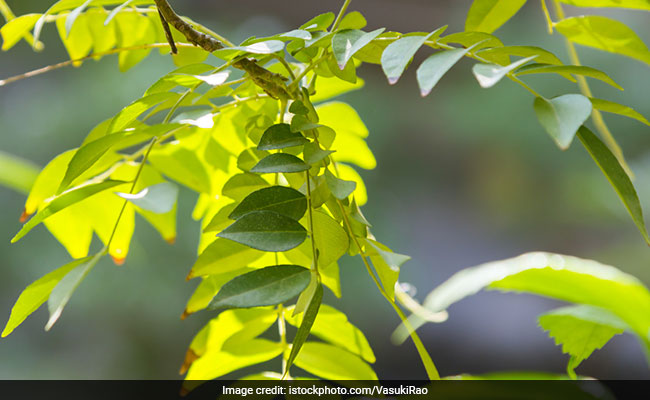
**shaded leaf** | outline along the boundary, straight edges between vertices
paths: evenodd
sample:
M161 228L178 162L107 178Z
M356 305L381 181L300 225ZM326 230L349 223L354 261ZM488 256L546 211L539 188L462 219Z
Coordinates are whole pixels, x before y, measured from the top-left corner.
M529 74L546 73L571 74L581 75L600 80L618 89L623 90L623 88L611 79L608 75L601 71L593 68L584 66L564 65L531 64L522 68L516 72L516 76L520 76Z
M458 62L467 52L471 51L472 47L470 47L465 49L443 50L428 57L420 66L417 71L417 80L423 97L429 94L433 88L446 72Z
M370 239L366 239L367 246L366 250L370 257L372 263L376 270L384 289L390 298L394 300L395 294L395 285L399 277L400 269L401 265L408 261L411 257L393 252L387 247L380 243Z
M564 19L555 23L554 27L563 35L573 42L609 52L624 55L641 61L650 64L650 51L646 45L633 30L623 23L617 20L601 16L578 16Z
M386 29L382 28L367 33L356 29L342 30L336 33L332 38L332 51L340 69L342 70L346 65L352 56L377 37Z
M326 158L335 151L331 150L323 150L317 142L312 142L305 145L303 151L303 155L305 162L311 165L318 163Z
M258 173L291 173L300 172L308 170L311 167L303 161L294 155L283 153L274 153L260 160L251 170L251 172Z
M267 128L261 138L257 147L258 150L272 150L281 149L289 147L299 146L309 142L303 135L298 132L292 132L290 125L283 123L273 125Z
M317 282L317 284L306 309L303 316L302 321L294 338L289 356L286 363L286 370L288 372L293 363L307 339L310 333L315 320L317 317L322 300L323 294L323 289L321 284L314 280L311 282Z
M273 211L293 219L297 221L301 219L307 208L307 201L305 195L296 190L289 187L277 186L273 186L267 188L261 189L250 194L230 213L229 218L233 219L237 219L252 211L266 210Z
M606 100L602 99L594 98L589 98L592 104L593 108L601 111L618 114L624 116L635 119L647 125L650 125L650 122L641 114L635 110L630 107Z
M492 33L505 23L517 13L526 2L526 0L512 0L508 1L494 0L474 0L466 18L465 25L465 31L477 31L481 32Z
M585 96L577 94L567 94L548 100L537 96L534 102L534 109L540 123L551 137L555 141L559 148L564 150L569 147L576 133L582 124L588 119L591 114L592 109L591 104Z
M605 175L618 194L644 239L649 246L650 244L650 238L645 225L642 208L636 191L629 177L616 158L602 141L583 125L578 131L578 137Z
M537 56L533 56L521 59L509 65L505 66L485 64L475 64L471 70L482 88L489 88L493 86L509 73L513 71L519 67L535 58Z
M213 310L223 308L246 308L280 304L296 296L308 286L310 278L310 270L294 265L277 265L255 270L239 276L225 284L209 304L208 308Z
M51 200L51 202L28 221L14 237L11 242L14 243L24 236L34 227L47 218L70 206L105 190L107 190L116 186L127 183L123 181L107 180L105 182L93 183L83 186L77 187L65 192Z
M217 235L262 251L273 251L277 252L289 250L297 246L305 240L307 233L305 229L297 222L290 218L272 211L264 210L259 211L254 211L244 215L227 228Z
M0 151L0 185L6 186L26 195L28 195L39 173L40 168L28 160Z
M64 308L67 304L75 290L99 260L104 253L102 252L88 258L83 262L77 265L64 276L55 286L49 296L48 303L48 308L50 316L45 328L46 331L50 330L60 316Z
M325 178L328 186L332 194L336 198L340 200L344 200L353 193L356 188L356 182L352 181L346 181L335 177L329 170L325 170Z
M430 37L435 34L435 31L427 35L421 36L412 36L400 38L386 47L381 56L381 62L382 68L388 80L389 84L396 84L409 63L417 51L425 42Z

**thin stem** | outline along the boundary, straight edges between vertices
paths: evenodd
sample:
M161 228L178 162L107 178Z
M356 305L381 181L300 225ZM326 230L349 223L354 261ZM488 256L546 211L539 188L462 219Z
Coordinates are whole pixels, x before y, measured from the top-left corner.
M367 256L364 251L355 235L353 234L350 222L341 201L337 199L345 223L349 233L358 249L364 264L369 274L372 278L381 293L392 306L404 324L410 335L418 352L430 380L439 380L440 378L439 374L431 358L418 335L408 320L408 318L391 297L387 294L367 259Z
M280 338L280 342L283 353L282 360L282 367L281 365L282 372L282 376L288 375L287 366L287 359L286 352L287 354L288 344L286 338L286 322L284 316L284 309L282 304L279 304L277 309L278 313L278 331Z
M307 75L307 73L317 66L320 62L326 59L328 55L326 52L325 54L320 57L315 61L314 61L307 67L297 76L295 77L289 85L288 88L290 91L296 86L297 86L302 78Z
M295 80L295 75L293 70L290 65L286 60L285 58L274 53L270 56L279 61L284 67L288 72L292 80Z
M145 153L135 176L129 193L133 194L142 171L144 166L151 151L154 146L157 142L159 138L154 137L151 141ZM109 249L113 239L114 239L117 230L122 217L128 202L128 200L124 200L123 205L118 215L116 222L109 239L106 244L105 248Z
M552 34L553 32L553 28L554 24L552 20L548 9L545 0L541 0L541 6L546 20L547 26L548 34Z
M334 22L330 31L331 32L335 31L338 27L342 19L346 12L348 7L351 2L351 0L345 0Z
M522 81L517 77L513 75L507 75L510 79L517 83L518 83L524 88L533 94L534 96L539 97L544 97L537 92L529 86Z
M592 109L592 119L597 130L628 175L633 179L634 175L626 161L622 150L611 132L605 122L599 110ZM565 38L565 42L570 60L573 65L580 66L581 64L577 51L573 43L569 39ZM584 76L578 75L576 79L581 92L584 96L593 97L591 90ZM564 19L565 17L562 6L558 0L554 0L554 5L558 19Z
M116 54L127 51L141 50L144 49L159 48L170 47L169 43L152 43L150 44L146 44L112 49L104 52L93 53L87 56L73 60L69 60L30 71L22 74L10 77L0 81L0 86L2 86L27 78L39 75L74 64L78 62L82 62L93 58ZM195 47L188 43L177 43L177 47Z
M311 243L313 261L311 269L317 273L318 273L318 254L317 252L314 234L314 229L313 216L312 205L311 186L310 182L309 169L305 173L307 197L308 218L309 222L309 231Z

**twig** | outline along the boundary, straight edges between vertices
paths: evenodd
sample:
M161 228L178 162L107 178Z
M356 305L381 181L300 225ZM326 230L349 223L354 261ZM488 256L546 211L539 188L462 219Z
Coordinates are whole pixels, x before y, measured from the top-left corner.
M159 9L158 12L165 35L168 42L171 48L171 53L174 54L178 54L178 50L177 49L174 41L173 36L170 30L169 25L165 19L161 11Z

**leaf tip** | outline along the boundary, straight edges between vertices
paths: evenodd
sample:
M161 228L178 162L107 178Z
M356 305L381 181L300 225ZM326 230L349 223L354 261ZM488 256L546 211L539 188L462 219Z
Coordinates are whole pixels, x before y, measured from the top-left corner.
M26 209L24 209L19 218L19 222L21 223L25 223L27 221L31 214L29 213L27 213Z
M181 315L180 318L182 320L184 320L191 314L186 308Z
M115 265L120 266L124 265L125 261L125 257L118 257L111 255L111 257Z
M388 77L388 83L391 85L393 85L397 83L399 79L399 77Z
M420 93L421 97L424 97L428 96L431 92L430 88L429 90L425 89L421 89Z
M165 241L170 245L174 245L176 241L176 236L172 236L172 237L165 238Z

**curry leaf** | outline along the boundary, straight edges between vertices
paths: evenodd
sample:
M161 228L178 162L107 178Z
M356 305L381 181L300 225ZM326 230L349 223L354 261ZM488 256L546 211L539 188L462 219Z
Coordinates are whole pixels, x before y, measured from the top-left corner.
M303 145L310 141L298 132L292 132L290 125L283 123L280 124L273 125L266 129L266 130L262 136L257 147L258 150L274 150Z
M315 290L312 295L307 308L304 313L302 320L292 344L291 351L287 360L286 369L288 372L291 366L292 366L295 359L298 355L302 347L306 341L311 331L313 324L317 317L322 300L323 294L322 284L318 283Z
M273 211L265 210L258 210L244 215L216 236L235 241L253 248L264 251L286 251L298 246L305 240L307 233L305 229L297 222L293 219Z
M308 170L311 167L303 161L294 155L283 153L274 153L259 161L251 170L251 172L260 173L289 173L300 172Z
M493 32L505 23L519 11L526 2L526 0L512 0L508 1L496 0L474 0L468 13L465 25L465 31L476 31L489 33Z
M591 104L585 96L577 94L567 94L548 100L537 96L534 102L534 109L540 123L551 137L562 150L567 149L570 145L576 133L582 124L588 119L591 114L592 108Z
M293 219L297 221L301 219L307 208L307 201L305 195L294 189L288 187L278 186L272 186L272 187L261 189L250 194L230 213L229 218L233 219L237 219L252 211L265 210L273 211Z

